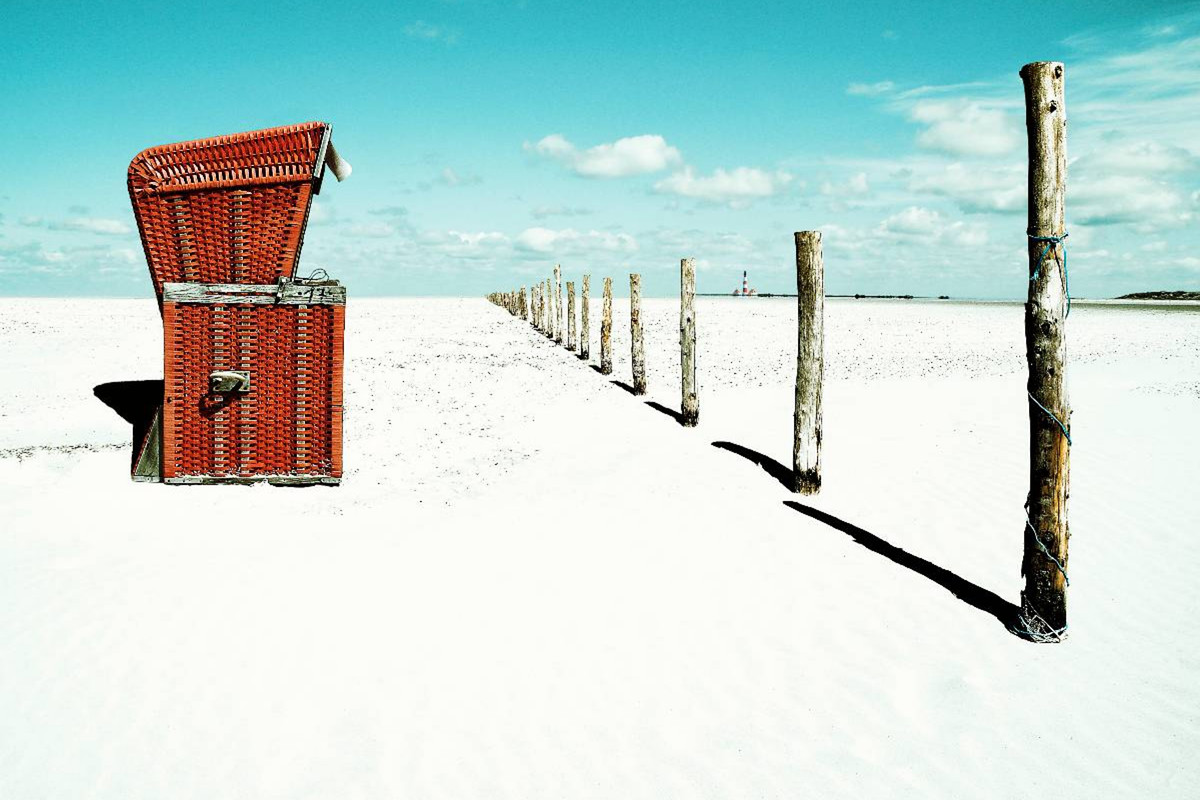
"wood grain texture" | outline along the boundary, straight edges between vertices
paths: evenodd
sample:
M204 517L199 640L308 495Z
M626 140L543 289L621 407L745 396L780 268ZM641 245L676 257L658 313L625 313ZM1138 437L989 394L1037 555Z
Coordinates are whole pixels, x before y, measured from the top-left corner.
M576 302L575 285L573 281L567 281L567 313L568 317L567 326L567 339L566 346L568 350L575 351L576 347Z
M699 423L699 408L696 377L696 316L694 307L695 289L695 260L689 258L681 260L681 289L680 334L682 382L681 415L681 422L684 426L693 427Z
M581 359L587 360L590 356L590 328L589 319L590 297L590 275L584 274L582 278L581 301L581 326L579 346L579 354Z
M647 392L648 385L646 367L643 328L641 316L641 275L636 273L630 275L631 331L631 351L632 379L634 394L643 395Z
M822 236L818 231L795 232L798 317L798 339L794 423L793 469L796 492L809 495L819 492L821 485L821 467L823 369L824 361L823 312L824 298Z
M604 282L600 345L601 349L600 366L601 374L608 375L612 373L613 367L611 335L612 331L612 277L605 277Z
M344 305L346 301L346 288L339 285L315 285L285 284L281 287L276 284L227 284L173 283L163 283L163 301L175 303L281 305Z
M1029 280L1025 319L1029 429L1030 472L1027 505L1029 524L1025 526L1022 572L1026 580L1016 632L1036 641L1057 641L1065 635L1068 552L1069 443L1059 422L1069 431L1071 413L1065 380L1067 299L1063 244L1028 239ZM1020 72L1024 84L1028 146L1028 236L1033 237L1060 237L1065 233L1066 141L1065 81L1063 63L1037 62L1025 65Z
M564 340L562 280L561 275L561 265L556 264L554 268L555 301L554 324L554 339L556 343L562 344Z

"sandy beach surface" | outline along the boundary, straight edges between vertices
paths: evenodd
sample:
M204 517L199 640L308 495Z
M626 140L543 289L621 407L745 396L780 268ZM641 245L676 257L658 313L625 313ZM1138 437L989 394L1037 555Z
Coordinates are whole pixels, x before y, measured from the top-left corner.
M129 482L130 426L92 394L104 382L161 378L161 327L154 301L0 300L5 356L0 431L0 798L675 798L918 797L1193 798L1200 788L1200 545L1194 507L1200 445L1200 307L1076 302L1067 325L1072 407L1070 637L1061 645L1029 645L1008 633L999 619L1018 601L1028 446L1021 304L828 300L823 491L813 499L792 495L779 480L790 464L796 336L794 299L699 299L700 427L679 427L678 301L646 301L650 395L640 399L484 299L352 299L348 308L344 484L340 488L172 487ZM628 300L616 299L614 380L629 382ZM598 362L600 302L592 300L592 363Z

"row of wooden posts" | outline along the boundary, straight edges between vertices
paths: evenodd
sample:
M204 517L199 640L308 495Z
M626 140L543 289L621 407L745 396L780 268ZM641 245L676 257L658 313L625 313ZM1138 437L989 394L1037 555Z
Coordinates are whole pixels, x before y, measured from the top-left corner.
M1029 161L1028 255L1029 279L1025 316L1030 463L1022 571L1025 581L1019 612L1009 627L1015 634L1036 642L1059 642L1066 635L1067 544L1068 540L1067 509L1070 432L1070 415L1065 382L1065 321L1069 308L1065 259L1066 124L1063 63L1035 61L1020 70L1025 90ZM812 495L821 488L822 390L824 359L824 276L821 232L815 231L795 232L798 311L798 334L793 447L794 491ZM526 288L489 295L490 300L532 324L534 328L571 351L576 350L575 282L567 281L566 338L564 343L561 266L555 265L553 276L533 286L527 299ZM695 261L681 260L680 331L682 378L681 423L693 427L699 422L696 367ZM641 275L630 274L633 392L645 395L647 386L641 315ZM600 373L611 374L612 280L606 276L600 342ZM578 340L579 358L589 359L589 278L582 276L582 331Z
M578 350L579 359L590 359L590 275L583 275L581 286L581 313L577 316L575 282L566 281L565 339L561 265L555 265L553 275L534 285L528 293L525 286L513 291L488 294L490 302L505 308L513 315L529 321L536 330L572 352ZM681 301L680 332L682 377L681 424L692 428L699 423L699 405L696 381L696 319L694 307L695 289L695 260L690 258L681 260ZM632 387L635 395L645 395L648 387L641 308L641 274L629 274L630 288L630 304ZM612 278L604 277L603 306L600 339L600 373L607 375L612 373ZM576 336L576 316L580 318L580 334Z

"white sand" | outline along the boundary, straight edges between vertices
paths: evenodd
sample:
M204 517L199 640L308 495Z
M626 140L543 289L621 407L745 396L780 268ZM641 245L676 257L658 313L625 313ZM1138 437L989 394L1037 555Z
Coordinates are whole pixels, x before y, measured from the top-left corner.
M981 604L1018 600L1027 450L1021 306L836 300L828 302L824 492L814 500L798 499L747 458L710 444L726 441L789 465L794 341L794 300L699 300L701 427L687 431L484 300L351 300L347 341L346 481L341 488L169 487L129 482L129 426L91 394L100 382L161 377L159 318L152 302L0 300L5 359L0 415L0 798L322 798L1195 797L1200 785L1200 543L1194 514L1200 431L1200 311L1077 303L1069 322L1073 424L1070 640L1036 646L1013 638ZM666 300L647 303L651 401L678 408L677 305ZM628 381L627 303L618 299L616 377ZM953 577L977 587L974 606L946 590ZM833 526L783 504L795 500L832 516ZM942 569L877 552L892 544ZM599 302L593 304L593 357L598 357Z

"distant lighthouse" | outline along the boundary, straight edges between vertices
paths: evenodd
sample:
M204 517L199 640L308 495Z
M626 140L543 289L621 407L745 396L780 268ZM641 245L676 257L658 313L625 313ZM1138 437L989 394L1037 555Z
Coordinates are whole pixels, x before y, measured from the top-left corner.
M757 290L750 288L748 281L748 271L743 269L743 282L740 290L735 288L731 295L735 296L748 297L757 295Z

